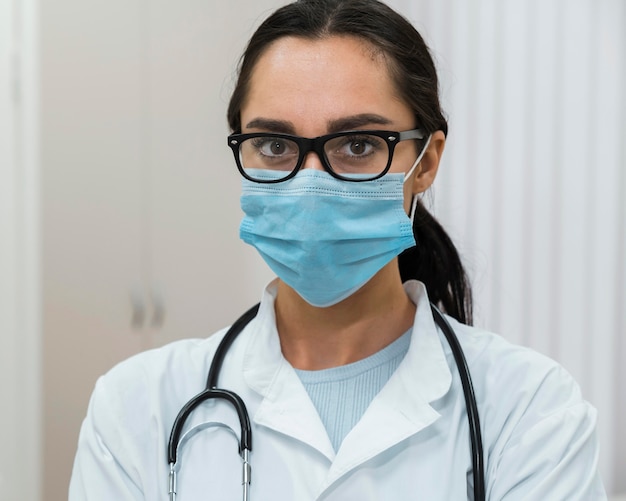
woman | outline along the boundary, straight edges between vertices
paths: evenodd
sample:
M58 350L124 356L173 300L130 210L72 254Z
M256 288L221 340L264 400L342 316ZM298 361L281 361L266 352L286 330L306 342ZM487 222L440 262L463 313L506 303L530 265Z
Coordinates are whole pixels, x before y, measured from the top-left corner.
M458 255L447 235L421 204L419 196L433 183L445 145L447 125L439 105L436 71L422 38L406 20L376 0L303 0L278 9L254 34L244 55L227 115L233 133L228 139L243 179L241 237L258 251L279 277L266 288L257 316L246 325L229 350L219 375L219 386L237 392L248 407L253 433L251 499L277 500L473 499L474 477L464 394L450 347L435 324L429 301L444 309L460 341L473 378L481 423L486 498L494 500L541 499L605 499L597 469L596 416L569 375L554 362L471 326L471 293ZM201 389L223 331L205 340L182 341L127 360L98 381L81 433L69 499L168 499L167 439L180 408ZM234 407L221 400L199 405L186 421L176 464L178 499L238 500L241 493L241 467L233 437L222 425L240 430Z

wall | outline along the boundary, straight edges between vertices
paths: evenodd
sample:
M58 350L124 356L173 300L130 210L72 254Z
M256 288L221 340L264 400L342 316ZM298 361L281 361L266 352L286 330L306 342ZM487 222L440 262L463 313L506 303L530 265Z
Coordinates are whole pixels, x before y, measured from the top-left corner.
M626 422L626 374L624 370L626 319L626 92L626 3L620 0L565 0L503 2L499 0L396 0L391 2L411 19L430 44L439 67L444 106L449 115L450 136L433 194L433 209L457 241L474 282L477 323L503 334L508 339L531 347L560 361L578 379L585 397L598 408L602 475L609 490L626 491L626 434L620 424Z

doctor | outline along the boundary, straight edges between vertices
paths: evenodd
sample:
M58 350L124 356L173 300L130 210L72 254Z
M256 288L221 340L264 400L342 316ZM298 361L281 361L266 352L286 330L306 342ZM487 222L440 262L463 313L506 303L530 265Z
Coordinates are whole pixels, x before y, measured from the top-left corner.
M437 75L424 40L404 18L376 0L303 0L278 9L254 34L246 50L227 116L233 133L228 140L243 178L241 237L256 248L279 277L266 288L257 316L246 326L227 353L218 384L239 394L248 408L253 431L251 499L276 501L453 500L472 498L472 465L463 391L451 352L432 317L429 300L444 310L461 343L472 374L481 421L487 500L593 500L606 498L597 471L596 411L582 399L578 386L557 363L471 326L471 293L460 259L448 236L420 202L420 195L432 185L444 150L447 128L439 103ZM168 500L167 441L176 415L187 401L201 391L222 331L206 339L181 341L122 362L98 381L81 431L70 489L69 500ZM241 500L241 464L237 445L239 422L233 407L219 400L200 405L186 422L178 458L177 500Z

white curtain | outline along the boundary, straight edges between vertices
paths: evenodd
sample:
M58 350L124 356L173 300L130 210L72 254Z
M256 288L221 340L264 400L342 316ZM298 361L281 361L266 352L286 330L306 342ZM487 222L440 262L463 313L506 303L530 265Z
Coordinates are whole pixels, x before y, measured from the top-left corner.
M433 193L432 209L456 241L473 280L476 310L476 324L488 327L516 343L527 345L560 361L580 383L584 396L598 408L602 474L608 491L626 491L626 434L622 426L626 421L626 373L621 362L626 355L626 107L626 3L621 0L389 0L390 4L410 19L429 43L439 69L444 106L450 122L449 142Z

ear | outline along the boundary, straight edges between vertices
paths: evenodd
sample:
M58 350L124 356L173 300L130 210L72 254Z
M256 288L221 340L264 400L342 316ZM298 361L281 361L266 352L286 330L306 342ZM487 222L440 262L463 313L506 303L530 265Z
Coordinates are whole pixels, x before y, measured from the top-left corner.
M421 160L415 170L411 184L412 188L412 194L414 195L425 192L433 183L437 173L439 165L445 146L445 134L441 131L435 131L432 135L431 139Z

